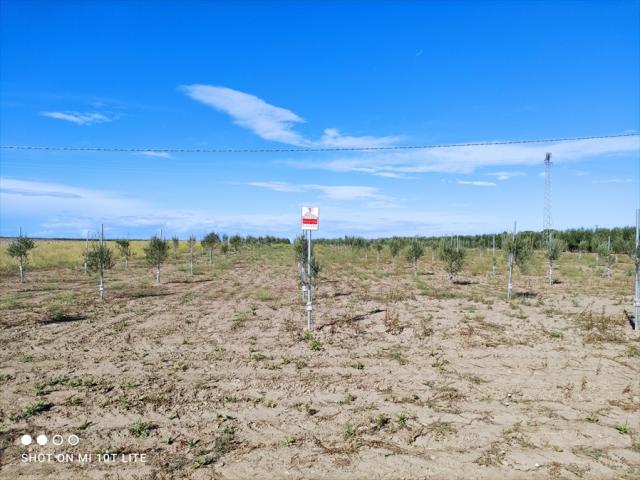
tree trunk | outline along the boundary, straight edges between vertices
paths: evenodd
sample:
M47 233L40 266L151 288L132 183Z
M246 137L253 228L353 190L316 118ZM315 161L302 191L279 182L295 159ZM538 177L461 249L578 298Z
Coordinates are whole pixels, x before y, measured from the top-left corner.
M20 282L23 283L24 281L24 273L23 260L21 256L20 261L19 268L20 278Z
M549 286L552 286L553 284L553 263L551 260L549 263Z
M157 284L160 284L160 267L158 264L156 274L156 280Z
M213 264L212 263L212 247L209 247L209 265Z
M104 280L103 273L101 270L99 277L99 289L100 301L102 302L104 299Z

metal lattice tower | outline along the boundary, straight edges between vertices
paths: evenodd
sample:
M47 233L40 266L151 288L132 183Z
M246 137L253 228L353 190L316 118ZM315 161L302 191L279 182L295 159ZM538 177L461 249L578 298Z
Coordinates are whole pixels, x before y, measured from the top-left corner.
M552 213L551 190L551 153L546 153L544 162L545 164L545 181L544 204L543 228L545 241L549 241L551 237L552 221Z

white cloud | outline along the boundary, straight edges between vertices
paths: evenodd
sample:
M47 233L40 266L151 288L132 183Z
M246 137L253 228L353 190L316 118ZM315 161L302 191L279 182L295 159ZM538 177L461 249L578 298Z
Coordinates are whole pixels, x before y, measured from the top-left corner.
M170 159L173 158L168 152L156 151L142 151L144 152L139 152L139 154L149 157L162 158Z
M322 137L318 144L322 146L337 148L365 148L390 146L397 143L402 138L397 136L386 136L382 137L366 136L346 136L341 134L337 128L326 128Z
M640 137L618 137L616 138L562 141L543 144L519 144L474 146L379 152L373 153L357 153L339 156L331 160L315 162L288 161L289 165L304 169L321 169L342 172L359 172L380 175L396 174L400 175L426 173L458 173L471 174L479 168L502 166L528 166L543 165L546 152L553 152L554 163L574 162L598 156L637 153L640 149Z
M469 181L457 180L456 183L462 185L469 185L483 187L495 187L496 183L492 182L482 181Z
M262 138L292 145L303 146L304 142L300 135L293 130L293 124L304 122L304 120L293 112L283 108L274 106L255 96L235 90L223 87L196 84L180 87L186 94L193 99L230 115L236 124L249 129Z
M606 179L593 181L593 183L599 184L616 183L629 183L633 182L633 179L629 178L608 178L610 179Z
M295 185L283 182L268 181L270 182L248 182L243 184L246 185L268 189L273 191L293 193L296 192L320 191L324 196L332 200L338 200L347 201L373 199L389 201L391 199L380 194L377 188L368 186L336 186L328 185L306 184Z
M209 85L196 84L179 87L183 92L193 99L231 116L236 124L250 130L263 139L301 147L359 148L388 146L397 143L402 137L392 136L375 137L371 136L356 136L342 135L337 128L325 128L322 138L317 141L306 139L295 130L295 124L304 123L304 119L290 110L270 104L256 96L224 87Z
M496 172L486 173L486 175L490 176L494 176L498 179L496 180L504 181L508 180L511 178L521 176L525 176L526 174L522 172L513 172L503 171L500 171Z
M52 111L54 112L41 112L41 115L47 117L60 120L68 121L78 125L90 125L98 123L110 122L114 119L107 116L101 113L93 112L76 112L72 111L62 112Z

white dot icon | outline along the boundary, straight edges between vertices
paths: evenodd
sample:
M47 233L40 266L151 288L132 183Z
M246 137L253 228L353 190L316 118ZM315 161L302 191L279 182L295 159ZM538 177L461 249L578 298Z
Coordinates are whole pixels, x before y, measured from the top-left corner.
M20 440L23 446L24 445L30 445L32 442L32 437L28 434L26 434L22 436Z
M68 437L68 443L73 446L77 445L79 443L79 439L77 435L73 434Z
M52 439L52 442L53 444L58 446L62 444L64 439L63 438L61 435L54 435Z
M48 439L46 435L42 434L40 436L39 434L36 440L38 444L42 446L47 444L48 443Z

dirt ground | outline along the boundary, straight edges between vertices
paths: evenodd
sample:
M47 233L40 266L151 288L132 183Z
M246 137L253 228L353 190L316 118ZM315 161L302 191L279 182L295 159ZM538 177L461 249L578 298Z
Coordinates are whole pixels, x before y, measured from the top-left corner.
M631 330L626 312L632 308L633 279L628 264L617 264L610 279L596 266L592 255L564 254L555 286L545 285L544 265L515 277L515 299L506 302L504 264L494 277L487 259L472 251L466 269L451 286L438 261L423 257L417 278L403 259L384 256L378 266L374 255L325 246L318 250L323 269L316 293L314 333L305 335L305 313L291 247L267 247L216 256L212 267L200 256L194 277L188 274L185 255L164 265L161 286L154 285L153 272L139 259L126 268L120 263L106 275L106 302L99 304L95 274L85 275L79 266L31 269L22 285L5 265L0 280L0 479L78 478L311 479L561 479L640 478L640 333ZM39 433L50 437L47 446L35 444ZM32 435L32 445L21 445L22 434ZM54 434L62 435L64 445L52 445ZM66 443L72 433L80 440L75 447ZM42 454L37 461L22 461L29 454Z

